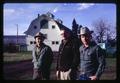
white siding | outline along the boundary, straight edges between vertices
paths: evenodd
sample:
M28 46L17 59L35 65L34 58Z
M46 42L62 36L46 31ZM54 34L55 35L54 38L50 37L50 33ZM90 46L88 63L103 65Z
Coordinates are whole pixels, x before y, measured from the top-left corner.
M48 24L48 26L49 24L48 29L42 29L39 31L45 34L47 34L47 39L43 42L45 42L45 44L49 45L52 49L54 51L58 51L59 47L59 46L61 42L61 39L60 32L59 28L54 21L49 21ZM56 44L52 44L52 41L56 41L54 42L58 41L59 43L59 44L54 43ZM56 26L55 27L53 30L52 25Z
M40 32L44 33L42 34L47 34L47 39L43 40L45 41L43 42L52 48L52 51L58 51L60 43L61 43L61 39L62 39L60 35L60 30L56 23L52 20L48 22L48 29L41 29ZM27 50L30 51L32 51L34 44L30 44L30 41L35 41L33 36L28 35L27 39L26 37L27 42L26 42L28 46L27 45ZM59 44L55 44L57 43L53 44L52 45L52 41L59 42ZM55 27L53 30L52 25L56 26ZM37 25L38 28L39 26L38 27L39 22L37 22L38 24L34 23Z
M27 46L27 50L30 51L32 51L34 46L34 44L30 44L30 41L35 41L33 36L28 35L26 39Z

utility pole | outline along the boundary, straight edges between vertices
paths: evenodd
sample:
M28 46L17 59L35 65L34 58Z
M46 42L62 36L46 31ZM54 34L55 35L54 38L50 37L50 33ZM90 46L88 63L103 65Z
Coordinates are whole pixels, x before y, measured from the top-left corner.
M20 49L18 43L18 24L16 24L17 30L17 39L16 46L18 47L15 49L19 51Z
M17 46L18 44L18 24L16 24L17 30Z

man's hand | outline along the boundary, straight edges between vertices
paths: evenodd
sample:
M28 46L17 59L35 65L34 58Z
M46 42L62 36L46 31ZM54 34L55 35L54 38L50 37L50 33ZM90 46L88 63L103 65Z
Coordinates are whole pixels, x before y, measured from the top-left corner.
M58 78L58 72L60 71L56 71L56 75Z
M58 71L56 71L56 77L58 81L60 78L60 72Z
M70 80L70 75L71 69L67 70L69 71L64 72L64 77L65 75L64 79L66 80Z
M95 76L92 76L88 77L92 79L90 80L97 80L97 77Z

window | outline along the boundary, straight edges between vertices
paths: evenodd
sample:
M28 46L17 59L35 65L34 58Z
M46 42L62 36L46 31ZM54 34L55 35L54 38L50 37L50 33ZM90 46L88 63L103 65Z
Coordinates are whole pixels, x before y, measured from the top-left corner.
M34 26L34 29L37 29L37 26Z
M52 29L55 29L55 27L56 26L52 25Z
M47 34L44 34L44 35L47 40Z
M31 42L30 40L30 44L33 44L32 40Z
M48 27L48 21L45 19L41 21L40 24L40 28L45 29L49 28Z
M58 40L57 42L56 40L56 44L59 44Z
M52 44L55 44L55 41L52 41Z
M55 45L59 44L59 41L52 41L52 44L57 44Z

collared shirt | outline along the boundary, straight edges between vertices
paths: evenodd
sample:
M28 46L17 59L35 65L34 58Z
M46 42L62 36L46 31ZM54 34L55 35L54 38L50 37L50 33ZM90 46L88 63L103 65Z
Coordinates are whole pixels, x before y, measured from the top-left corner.
M89 47L86 48L84 45L81 46L79 50L80 50L80 65L81 73L83 73L87 75L88 77L91 76L96 75L98 79L104 70L105 66L105 55L100 47L94 43L90 43Z

